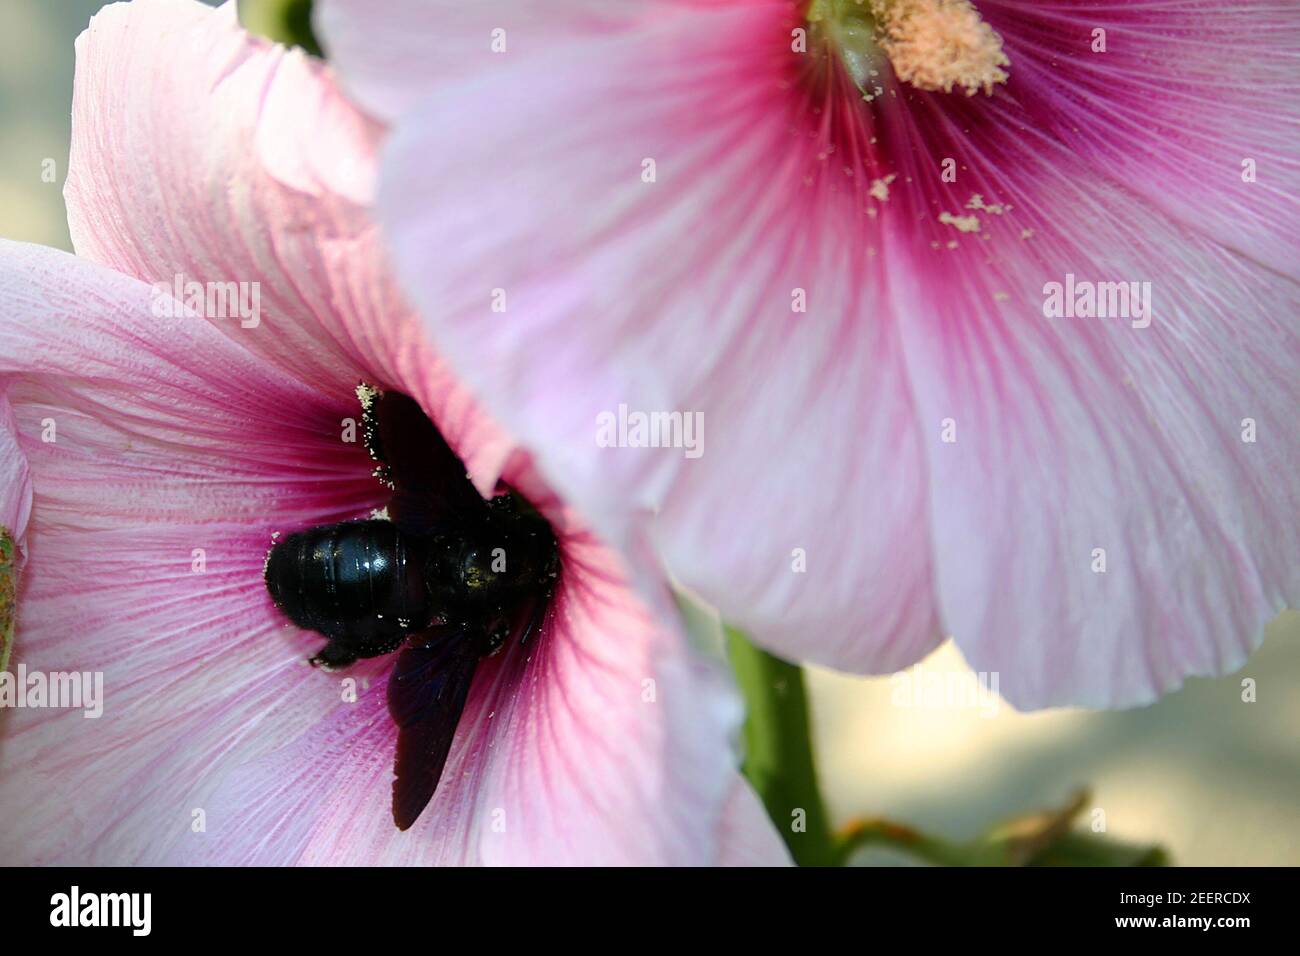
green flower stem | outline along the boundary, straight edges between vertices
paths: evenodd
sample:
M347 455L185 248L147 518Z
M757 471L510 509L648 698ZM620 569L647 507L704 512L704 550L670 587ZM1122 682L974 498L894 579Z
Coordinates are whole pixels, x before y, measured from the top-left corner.
M1065 806L1025 814L994 826L971 841L951 841L884 819L856 820L838 834L833 831L820 792L811 740L807 695L801 669L754 646L739 630L726 628L728 654L746 704L744 772L785 841L795 862L804 866L842 866L856 851L869 846L888 846L935 865L960 866L1167 866L1168 856L1159 846L1127 844L1074 828L1092 799L1086 790L1078 791Z
M971 864L971 848L922 833L908 826L881 819L856 821L840 836L839 847L843 864L858 850L870 846L883 846L903 851L928 863L945 866L961 866Z
M747 715L744 731L745 757L743 771L759 795L797 864L808 866L836 866L844 857L834 838L818 786L802 670L754 646L741 632L727 627L728 652L738 684L746 701Z

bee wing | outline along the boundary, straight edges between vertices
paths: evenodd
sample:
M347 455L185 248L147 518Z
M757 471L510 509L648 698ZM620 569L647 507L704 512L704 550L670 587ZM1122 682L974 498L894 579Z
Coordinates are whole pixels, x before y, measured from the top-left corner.
M466 468L415 400L401 393L389 391L374 394L366 404L363 417L363 432L370 455L381 465L380 478L394 487L394 496L388 507L390 519L405 530L415 533L427 532L448 514L471 516L488 507L467 477Z
M387 696L389 712L399 729L394 770L392 811L395 824L401 830L407 830L416 820L432 798L442 774L478 661L473 641L464 638L405 648L399 653L388 683Z

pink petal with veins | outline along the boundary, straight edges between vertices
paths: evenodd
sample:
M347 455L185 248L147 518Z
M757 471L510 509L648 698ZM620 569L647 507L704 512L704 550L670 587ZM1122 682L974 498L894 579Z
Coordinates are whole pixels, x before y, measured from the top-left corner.
M79 258L20 244L0 243L0 363L35 490L17 659L30 669L103 671L106 700L98 721L62 709L12 711L0 760L0 803L17 809L0 829L0 856L17 863L713 862L737 846L773 852L768 835L722 819L739 784L729 740L740 717L734 694L712 664L690 650L664 593L648 604L629 589L630 568L587 530L580 513L548 488L430 349L423 331L388 280L383 253L363 207L374 128L333 91L328 69L242 33L227 9L146 0L103 10L80 40L68 202ZM383 711L381 685L391 662L381 657L334 675L305 666L321 639L287 626L266 595L261 568L272 534L364 515L385 501L363 446L339 441L344 418L360 416L352 391L360 380L411 393L444 433L482 489L503 477L528 494L555 526L566 559L552 623L540 638L486 661L472 690L441 790L414 830L398 833L387 810L395 731ZM255 327L186 312L160 317L154 283L185 279L261 283L261 321ZM362 691L355 705L342 700L340 679L354 677ZM56 420L58 441L40 440L44 418ZM328 150L295 132L319 130ZM204 810L206 832L193 832L195 810Z
M832 49L811 35L807 54L791 50L806 5L779 1L648 3L623 25L561 30L584 5L557 3L554 21L498 14L517 54L467 53L451 75L375 65L383 17L348 0L327 0L320 24L349 49L341 67L362 89L378 75L396 117L380 177L379 207L400 276L449 359L565 497L586 502L597 528L616 544L653 540L668 570L777 652L853 669L885 672L918 659L949 631L977 667L1001 672L1001 688L1018 706L1144 704L1190 676L1239 666L1277 610L1300 600L1297 470L1300 333L1297 328L1300 168L1292 146L1299 102L1295 55L1300 13L1278 4L978 2L1011 62L990 95L929 92L900 81L883 55L862 96ZM1044 287L1066 278L1152 284L1155 320L1047 318ZM602 448L596 440L598 416L618 409L703 414L704 455L692 461L678 448ZM461 31L436 2L402 20L406 35L478 52L479 24ZM1094 28L1108 29L1106 52L1093 52ZM506 313L490 310L494 289L506 291ZM1105 574L1092 570L1096 548L1109 556Z

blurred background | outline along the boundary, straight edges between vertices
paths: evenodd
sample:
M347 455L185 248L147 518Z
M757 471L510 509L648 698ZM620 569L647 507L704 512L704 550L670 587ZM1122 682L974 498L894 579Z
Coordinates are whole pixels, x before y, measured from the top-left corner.
M1145 709L1107 714L1066 710L1017 715L1008 705L898 704L901 682L887 678L854 678L814 668L809 678L817 751L829 808L838 824L859 816L883 816L953 839L967 839L1001 818L1063 804L1080 785L1092 788L1089 810L1102 809L1110 836L1141 843L1161 843L1183 865L1300 864L1300 640L1300 612L1287 612L1270 626L1264 644L1240 673L1215 680L1191 680L1182 690ZM0 0L0 236L70 249L61 192L67 164L75 38L102 3L91 0ZM967 667L950 643L919 667L943 680ZM1242 678L1255 679L1257 701L1242 701ZM863 862L902 862L887 851L872 851ZM56 161L56 183L42 182L44 160Z

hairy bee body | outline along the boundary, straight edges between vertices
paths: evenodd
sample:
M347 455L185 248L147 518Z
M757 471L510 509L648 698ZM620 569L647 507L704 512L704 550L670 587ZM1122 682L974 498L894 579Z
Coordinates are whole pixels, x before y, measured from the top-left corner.
M272 600L295 626L321 634L328 642L310 661L331 669L398 650L388 681L388 710L397 728L393 791L393 820L400 830L412 826L435 792L479 661L515 639L520 646L543 628L560 569L559 545L548 521L519 494L503 484L486 500L467 479L465 467L412 398L363 386L357 390L363 405L366 446L380 466L375 474L394 492L386 508L393 520L369 519L322 525L295 532L276 542L267 557L263 578Z
M500 638L494 623L504 622L517 601L554 578L555 539L543 520L521 512L513 496L504 495L491 502L477 521L449 532L420 535L402 531L390 521L374 519L319 526L291 534L275 544L268 557L264 578L273 601L296 626L322 634L331 642L312 662L333 667L395 651L410 633L423 631L434 624L474 626L481 633L484 653L494 650Z
M340 641L353 658L370 657L396 650L407 632L429 626L433 616L432 596L426 582L429 554L428 541L401 533L390 521L366 520L319 526L286 536L271 549L264 576L272 599L298 627L318 632L332 641Z

